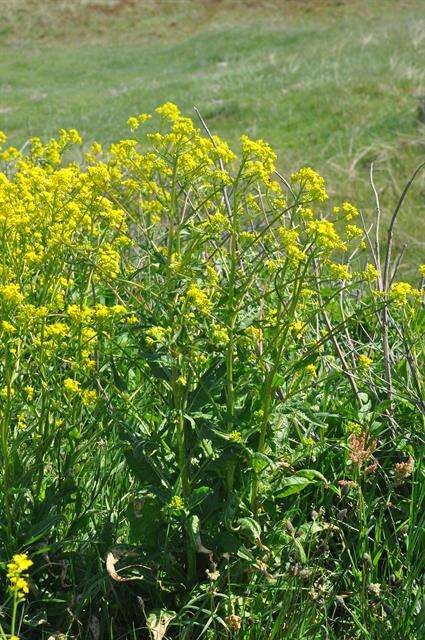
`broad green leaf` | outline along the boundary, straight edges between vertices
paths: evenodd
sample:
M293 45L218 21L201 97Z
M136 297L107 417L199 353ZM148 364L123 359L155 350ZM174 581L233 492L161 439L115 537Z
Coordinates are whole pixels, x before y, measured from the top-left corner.
M275 492L275 496L281 498L301 492L305 488L313 482L307 478L299 476L292 476L287 478L282 479L279 484L279 488Z
M326 484L329 484L326 478L318 471L314 469L303 469L297 471L297 475L300 476L307 478L309 480L313 480L317 478L318 479L322 481Z
M265 470L267 468L272 468L275 466L271 459L266 455L260 452L253 452L251 456L251 466L254 471L258 474Z
M250 538L253 543L260 538L261 534L261 528L257 521L252 518L248 517L243 517L245 518L241 518L237 521L239 530L241 533Z

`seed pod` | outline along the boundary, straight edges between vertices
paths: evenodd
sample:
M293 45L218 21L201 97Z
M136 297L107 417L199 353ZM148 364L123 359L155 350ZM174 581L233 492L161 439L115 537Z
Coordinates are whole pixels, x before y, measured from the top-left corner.
M335 595L335 600L336 604L342 607L344 607L346 606L344 600L342 596L338 595L336 597Z
M363 559L364 565L370 569L372 568L372 561L370 556L368 553L364 553L363 555Z
M285 528L286 531L289 535L294 536L295 532L295 529L292 524L290 520L289 519L286 523Z

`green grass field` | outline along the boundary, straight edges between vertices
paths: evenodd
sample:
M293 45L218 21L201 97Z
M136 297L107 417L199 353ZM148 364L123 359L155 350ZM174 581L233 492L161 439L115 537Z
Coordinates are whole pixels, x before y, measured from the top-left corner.
M292 2L136 2L35 2L19 0L3 10L0 32L0 126L10 134L13 144L22 144L29 135L51 135L61 126L77 126L88 140L98 139L104 143L126 134L126 119L131 113L150 109L168 99L190 111L194 104L200 109L212 129L236 144L242 131L269 141L278 150L280 169L286 173L307 162L333 180L335 197L348 196L367 211L372 205L368 177L370 162L374 161L384 203L390 207L410 173L424 155L424 130L417 115L420 96L425 94L425 36L422 1ZM400 221L399 244L408 243L407 259L416 259L423 252L425 223L417 215L423 200L419 187L411 196Z

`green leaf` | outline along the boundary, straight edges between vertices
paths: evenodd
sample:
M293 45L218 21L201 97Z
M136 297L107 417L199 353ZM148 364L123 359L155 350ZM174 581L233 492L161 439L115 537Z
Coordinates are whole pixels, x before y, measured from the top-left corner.
M157 362L148 360L148 364L150 368L152 374L158 379L160 379L169 382L171 379L171 371L160 366Z
M251 456L251 466L254 471L258 474L265 470L267 467L272 468L275 466L271 459L266 455L260 452L253 452Z
M193 515L188 518L187 525L188 532L193 546L199 554L200 553L206 554L208 555L213 553L212 550L206 548L202 543L200 533L200 521L198 515Z
M216 390L222 383L226 368L224 363L219 364L217 359L208 370L202 375L196 388L189 396L188 401L188 407L191 412L199 410L204 406L209 403Z
M206 486L196 488L193 492L188 502L188 506L191 511L202 502L211 492L210 487Z
M295 537L291 538L298 552L300 562L305 565L307 561L307 558L303 547L299 539Z
M243 517L245 518L240 518L237 522L239 526L239 531L247 537L249 537L252 542L259 540L261 535L261 528L257 521L252 518L248 517Z
M130 532L129 539L131 543L141 545L144 551L153 552L157 550L159 545L159 541L163 528L163 522L161 518L161 512L159 502L154 498L149 496L139 501L131 501L128 506L127 515L130 527Z
M326 484L329 484L326 478L318 471L314 469L304 469L297 471L297 475L308 479L312 481L316 478L322 481Z
M239 557L251 563L255 563L255 559L251 552L244 546L242 546L237 550L236 555Z
M173 611L171 611L164 609L156 609L148 614L146 618L147 626L153 640L161 640L164 638L167 628L169 624L177 614Z
M280 481L279 487L275 492L275 496L281 498L286 497L290 495L296 494L300 492L313 482L307 478L299 476L291 476Z

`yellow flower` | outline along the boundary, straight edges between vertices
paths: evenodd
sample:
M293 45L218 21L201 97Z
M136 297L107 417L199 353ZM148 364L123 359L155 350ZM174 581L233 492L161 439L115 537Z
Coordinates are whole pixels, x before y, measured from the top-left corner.
M307 229L316 235L316 245L320 248L330 251L335 249L339 249L344 251L347 249L347 245L342 241L337 232L333 223L325 219L313 220L307 223Z
M204 291L202 291L196 284L191 284L188 289L186 294L187 298L192 305L199 309L200 312L205 315L209 313L211 309L213 304L211 300Z
M351 279L351 274L349 270L347 265L338 263L330 263L329 266L332 278L343 281Z
M353 433L358 436L361 435L363 429L361 425L352 421L348 421L346 425L346 429L349 434Z
M368 356L364 354L360 354L358 358L360 368L367 369L373 364L373 359Z
M0 393L1 397L6 398L9 396L9 397L13 397L15 395L15 391L14 388L5 386L1 389Z
M83 390L81 393L82 401L83 405L88 406L89 406L95 403L97 399L97 394L95 390Z
M370 281L368 282L372 282L375 280L379 277L380 273L376 268L375 266L370 263L368 264L367 264L363 274L366 280Z
M291 174L292 181L299 184L302 188L303 192L302 201L316 200L320 201L324 201L328 198L323 177L320 175L310 167L302 167L298 172Z
M215 323L212 323L211 328L214 341L219 345L223 345L228 343L229 341L229 336L226 328L219 325Z
M32 401L34 397L34 388L31 386L25 386L25 388L24 389L27 395L27 399L28 401Z
M305 260L307 256L300 248L297 244L299 234L297 230L293 229L288 229L282 226L283 227L279 227L278 231L283 247L286 253L292 262L296 263L301 262Z
M10 590L19 598L24 597L29 591L27 579L27 571L34 563L28 558L27 554L23 554L15 554L7 565L7 577L10 583Z
M359 213L358 209L348 202L344 202L342 205L342 209L344 214L344 216L347 220L351 220L354 216L355 217L359 215Z
M166 119L171 120L169 121L174 122L178 120L180 116L180 110L175 104L170 102L167 102L162 105L156 108L155 111L160 115Z
M146 343L150 344L165 342L164 341L168 333L168 330L160 326L153 326L145 331L146 339Z
M132 130L134 130L138 128L139 127L139 123L137 117L129 117L127 121L127 123L131 129Z
M111 245L105 244L99 248L96 258L96 266L99 273L103 276L110 279L115 279L118 275L120 267L120 255Z
M413 287L410 283L404 282L399 282L393 284L390 288L389 292L391 300L398 306L402 306L407 304L410 298L420 297L421 291Z
M200 226L209 232L217 235L221 233L230 229L230 222L227 216L219 212L215 212L217 213L209 215L206 219Z
M14 326L9 322L5 320L3 320L2 323L2 327L5 332L11 334L16 332L16 330Z
M241 432L234 430L229 435L229 440L230 440L236 443L241 444L243 443L243 438Z
M361 237L363 236L363 230L359 227L355 225L349 224L345 226L346 232L348 238Z
M296 338L300 338L304 332L306 327L305 323L301 321L298 320L291 323L290 327L293 333Z
M421 276L425 278L425 264L423 264L419 266L419 272Z
M64 338L68 336L69 330L68 326L61 322L57 322L52 324L45 327L45 335L46 339L58 340Z
M317 370L315 365L313 364L308 364L310 365L306 365L305 369L306 373L307 373L313 377L316 377L317 375Z
M275 169L276 154L268 144L262 140L252 140L247 135L241 136L242 150L245 160L244 168L247 177L257 177L267 184L270 184L270 178Z
M80 384L77 380L69 378L66 378L63 384L65 389L68 391L75 393L79 393L80 389Z
M185 507L183 499L179 496L178 495L174 495L171 499L168 505L171 510L176 511L181 511Z
M28 558L27 554L16 554L12 557L12 561L7 565L9 572L21 573L25 571L33 565L33 561Z
M0 295L5 301L13 303L18 304L22 301L24 297L20 289L19 285L11 283L6 285L0 285Z
M137 115L139 116L133 116L128 118L127 123L129 125L130 129L134 131L135 130L144 122L150 119L152 117L148 114L145 113L141 114Z

